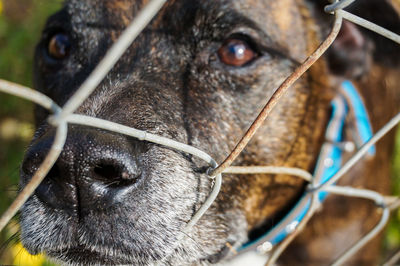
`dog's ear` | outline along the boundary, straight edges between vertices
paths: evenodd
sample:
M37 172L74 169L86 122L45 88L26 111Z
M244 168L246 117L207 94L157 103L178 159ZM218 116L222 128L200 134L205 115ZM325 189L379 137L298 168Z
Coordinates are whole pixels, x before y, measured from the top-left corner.
M339 76L350 79L357 78L368 72L370 66L372 61L383 65L387 67L396 67L400 65L400 45L378 34L356 25L344 19L342 28L336 40L327 53L329 67L332 73ZM357 0L345 10L383 27L400 35L400 0ZM319 1L319 6L320 4L325 1Z
M327 52L328 64L330 71L334 74L349 79L358 78L368 71L371 64L373 51L373 42L371 41L362 34L358 27L352 23L344 20L340 31L336 39Z

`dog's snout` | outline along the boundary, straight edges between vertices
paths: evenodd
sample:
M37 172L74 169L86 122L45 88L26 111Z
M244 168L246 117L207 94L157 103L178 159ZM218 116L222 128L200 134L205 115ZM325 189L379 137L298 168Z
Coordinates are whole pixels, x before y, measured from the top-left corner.
M126 186L134 186L140 180L141 172L138 160L139 152L134 143L119 135L92 129L73 128L68 131L68 135L63 151L54 165L44 180L36 190L35 195L42 201L55 208L70 211L76 210L76 204L91 209L95 206L104 206L104 204L114 202L117 197L119 190L123 191ZM25 184L32 176L46 156L52 144L54 137L43 136L30 148L22 166L22 171L25 177Z

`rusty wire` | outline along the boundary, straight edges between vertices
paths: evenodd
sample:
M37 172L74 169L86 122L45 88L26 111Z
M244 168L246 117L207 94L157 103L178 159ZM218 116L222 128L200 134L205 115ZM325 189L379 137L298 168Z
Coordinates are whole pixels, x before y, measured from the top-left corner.
M248 130L235 147L219 167L214 170L209 174L213 176L218 174L224 172L224 170L230 166L237 157L243 150L264 122L267 117L276 105L281 97L286 93L291 86L295 82L318 60L330 46L332 44L340 30L342 21L342 16L337 16L332 30L323 43L299 66L295 70L278 88L271 97L258 116L252 124Z
M326 7L326 11L335 14L336 18L331 33L323 42L279 87L268 101L252 125L220 166L206 153L189 145L114 123L96 118L72 114L97 87L134 40L163 6L166 0L152 0L147 4L108 52L105 57L78 90L68 101L62 109L45 95L27 88L5 81L0 80L0 91L22 97L42 106L52 112L48 122L57 128L55 140L50 151L42 164L31 180L20 193L0 219L0 232L34 191L49 171L61 152L66 139L69 123L102 128L176 149L196 156L207 162L210 167L210 177L213 185L210 194L193 218L183 230L186 234L208 209L218 195L222 180L221 173L229 173L236 174L244 172L248 174L257 173L282 173L300 177L306 180L310 185L307 196L310 201L310 206L305 217L288 237L275 249L270 258L268 265L272 265L287 246L301 231L313 215L319 204L317 193L322 190L341 195L367 198L376 202L382 210L382 216L378 224L341 257L337 259L334 265L340 265L380 231L386 223L389 216L389 211L400 207L400 199L396 197L385 197L373 191L335 186L333 184L357 162L361 159L370 146L376 142L400 121L400 113L396 116L351 158L335 176L333 181L318 186L312 178L311 174L301 169L275 166L253 167L234 167L230 166L235 159L243 150L283 95L287 92L291 85L303 75L319 58L333 42L340 29L343 18L351 21L376 32L400 44L400 36L347 12L341 10L356 0L346 0L338 1ZM400 256L398 252L387 262L389 266Z
M227 157L220 166L213 170L209 175L214 176L221 173L232 164L237 157L244 149L276 105L280 99L297 80L324 54L324 52L328 49L335 39L341 27L342 17L339 15L335 21L334 26L331 32L320 46L299 66L295 70L278 88L274 93L269 100L245 134Z

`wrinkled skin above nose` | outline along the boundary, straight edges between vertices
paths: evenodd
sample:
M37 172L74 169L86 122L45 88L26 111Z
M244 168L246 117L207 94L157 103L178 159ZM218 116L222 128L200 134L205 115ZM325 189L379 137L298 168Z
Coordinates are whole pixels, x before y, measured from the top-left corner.
M137 187L141 180L141 172L139 160L139 145L143 145L116 134L93 129L73 126L68 132L68 136L62 153L44 180L36 190L35 194L42 202L55 209L61 209L73 214L77 209L77 205L82 210L96 210L100 211L121 200L121 195ZM52 144L55 132L45 135L38 139L30 148L23 163L22 170L24 178L22 182L27 183L47 154Z

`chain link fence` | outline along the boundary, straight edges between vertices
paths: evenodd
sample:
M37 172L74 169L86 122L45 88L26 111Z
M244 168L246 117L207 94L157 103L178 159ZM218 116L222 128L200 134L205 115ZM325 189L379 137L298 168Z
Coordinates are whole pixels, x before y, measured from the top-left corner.
M209 178L213 180L213 185L208 197L183 230L187 233L203 215L214 201L220 191L223 173L237 174L242 173L259 173L286 174L299 177L309 182L306 196L310 204L304 219L297 225L289 236L273 250L268 261L268 265L273 265L284 250L306 225L315 212L319 204L318 193L324 191L342 196L364 198L373 201L382 211L380 220L373 229L335 261L333 265L341 265L380 232L387 223L390 216L390 212L400 207L400 199L396 197L383 195L370 190L335 185L339 179L365 155L371 147L400 122L400 113L395 116L352 156L330 180L322 184L318 183L309 172L300 169L275 166L247 167L232 167L231 165L235 159L243 150L283 95L289 90L292 84L297 80L320 58L333 42L341 29L343 18L373 31L395 42L400 45L400 36L381 27L348 12L343 9L356 0L349 0L336 1L325 7L325 11L336 17L333 26L329 35L314 52L289 76L275 92L241 140L223 162L219 164L208 154L192 146L177 141L101 119L82 115L74 114L75 110L87 99L117 62L125 51L163 6L167 0L152 0L145 6L118 39L95 69L77 91L67 102L63 107L59 106L49 97L31 89L0 79L0 91L26 99L49 110L52 114L48 119L48 123L56 128L56 134L52 147L41 165L31 180L21 192L0 219L0 232L8 223L44 179L58 158L63 149L68 132L68 124L76 124L108 130L136 138L140 140L154 143L193 155L205 161L209 166ZM392 257L385 265L392 265L400 259L400 252Z

